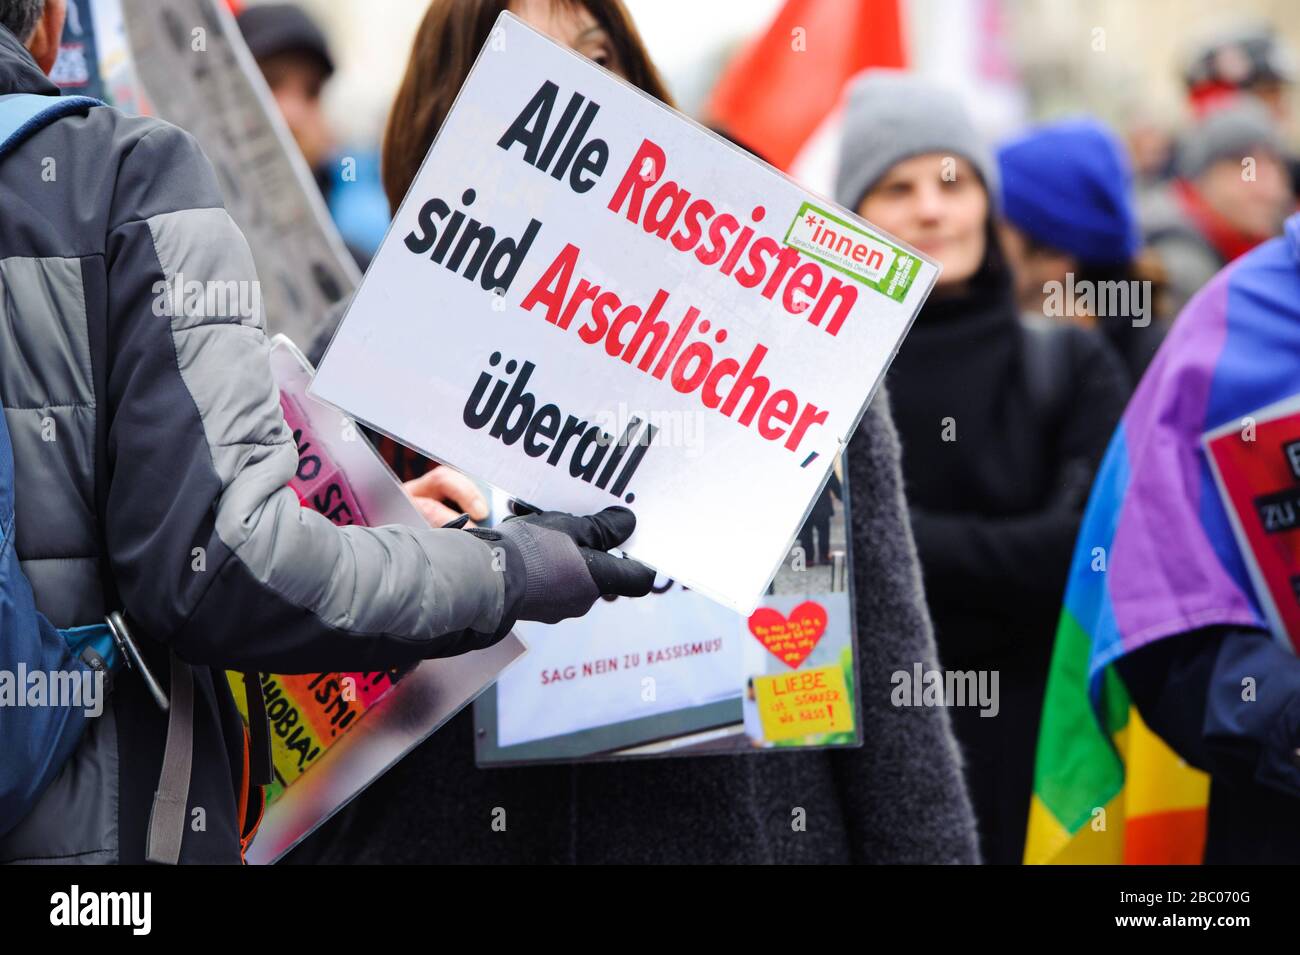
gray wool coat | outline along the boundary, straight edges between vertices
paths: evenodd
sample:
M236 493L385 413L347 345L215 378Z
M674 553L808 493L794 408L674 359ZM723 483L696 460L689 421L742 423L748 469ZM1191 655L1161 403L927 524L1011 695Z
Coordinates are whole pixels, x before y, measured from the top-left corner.
M850 444L848 455L864 745L858 749L695 757L483 770L474 767L471 714L464 710L288 857L291 862L411 863L426 862L534 863L978 863L974 817L963 780L958 751L945 709L893 707L891 673L938 665L901 486L898 441L882 387ZM506 810L506 831L494 831L491 824L496 808ZM802 807L807 828L796 832L791 822Z

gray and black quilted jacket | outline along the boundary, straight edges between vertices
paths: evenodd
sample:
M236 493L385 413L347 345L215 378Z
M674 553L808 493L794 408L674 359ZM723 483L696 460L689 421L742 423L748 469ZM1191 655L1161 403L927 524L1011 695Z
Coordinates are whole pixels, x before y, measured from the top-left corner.
M253 282L256 276L247 244L225 210L211 167L188 134L165 123L100 107L52 122L0 161L0 396L15 450L16 548L40 608L58 628L102 622L113 583L155 673L167 684L169 650L194 667L194 761L181 862L235 862L261 808L260 791L249 787L243 726L222 670L281 672L374 671L453 652L500 624L504 592L487 544L458 530L338 528L301 504L288 485L298 460L271 375L262 318L168 316L158 300L168 281ZM141 862L150 807L159 772L168 720L128 672L119 675L109 705L32 811L21 819L0 819L0 861ZM0 93L59 94L11 33L0 27Z

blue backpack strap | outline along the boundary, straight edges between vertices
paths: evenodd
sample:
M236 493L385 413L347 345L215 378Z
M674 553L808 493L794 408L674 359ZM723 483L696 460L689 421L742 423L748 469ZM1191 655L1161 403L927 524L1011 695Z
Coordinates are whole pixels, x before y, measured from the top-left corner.
M102 706L107 687L107 663L93 646L95 626L71 631L84 642L75 647L63 631L56 630L36 608L31 587L19 563L14 544L16 518L12 448L5 416L0 412L0 669L8 673L80 673L84 678L76 690L81 700L65 700L57 705L0 707L0 835L4 834L31 809L77 747L96 706ZM26 679L19 676L18 693L27 695ZM95 670L104 674L95 680Z
M110 672L116 671L123 661L111 630L106 623L59 630L74 655L96 668L95 656L102 660L105 668Z
M38 94L8 94L0 97L0 159L31 135L50 123L66 115L86 112L92 107L104 105L100 100L83 96L50 96Z

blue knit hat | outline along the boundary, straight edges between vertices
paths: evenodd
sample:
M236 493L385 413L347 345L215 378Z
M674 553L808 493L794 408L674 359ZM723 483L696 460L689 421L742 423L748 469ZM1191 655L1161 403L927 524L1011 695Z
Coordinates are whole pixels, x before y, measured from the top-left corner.
M1126 262L1134 258L1142 244L1131 194L1132 175L1124 149L1112 132L1096 120L1081 118L1041 126L1003 145L998 152L1005 219L1042 245L1070 253L1085 264L1098 265Z

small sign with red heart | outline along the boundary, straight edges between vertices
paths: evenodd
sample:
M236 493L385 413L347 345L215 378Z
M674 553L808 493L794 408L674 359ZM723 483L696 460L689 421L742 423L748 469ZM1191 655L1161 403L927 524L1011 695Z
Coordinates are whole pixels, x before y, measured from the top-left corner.
M827 614L824 606L812 601L807 601L793 608L788 617L769 607L758 608L748 619L748 626L752 634L777 658L792 668L797 668L809 656L824 633L827 625Z

